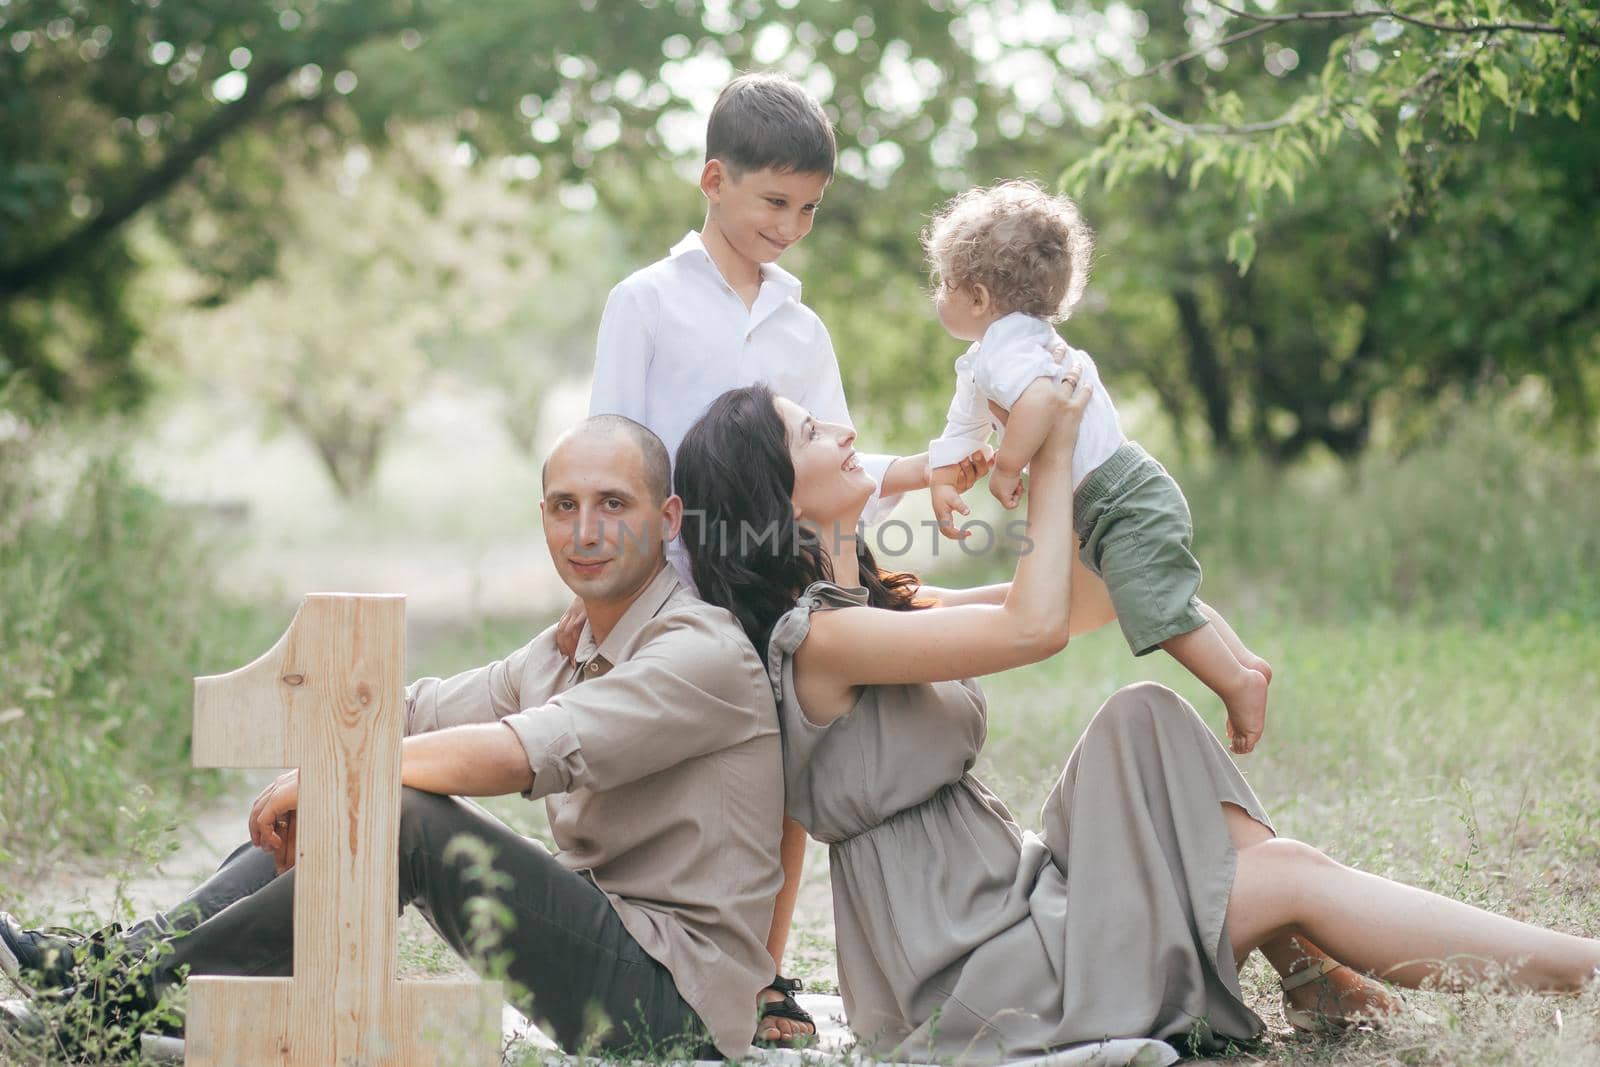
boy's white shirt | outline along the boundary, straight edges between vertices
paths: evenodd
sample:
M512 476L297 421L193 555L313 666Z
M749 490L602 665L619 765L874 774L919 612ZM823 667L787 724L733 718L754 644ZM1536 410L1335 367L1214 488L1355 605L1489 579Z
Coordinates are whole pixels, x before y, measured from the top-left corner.
M1081 421L1073 456L1072 475L1074 489L1126 441L1118 414L1091 356L1075 348L1058 364L1051 349L1060 339L1049 321L1020 313L1011 313L993 322L978 341L956 360L957 388L947 414L947 424L941 436L929 444L928 459L930 467L948 466L987 446L992 433L1003 441L1003 429L987 407L991 400L1008 413L1027 387L1041 377L1057 382L1074 361L1082 365L1082 382L1094 385L1094 391Z
M846 404L839 368L830 338L820 318L800 301L801 281L775 264L761 264L761 283L756 300L748 309L711 259L697 231L690 231L664 258L630 275L611 290L599 327L589 415L618 414L634 419L659 435L673 459L687 431L717 396L730 389L761 383L812 412L819 419L853 426ZM863 515L868 523L886 517L900 499L899 493L885 499L876 490ZM879 487L894 457L862 453L860 462ZM687 588L694 589L682 544L674 540L667 554Z

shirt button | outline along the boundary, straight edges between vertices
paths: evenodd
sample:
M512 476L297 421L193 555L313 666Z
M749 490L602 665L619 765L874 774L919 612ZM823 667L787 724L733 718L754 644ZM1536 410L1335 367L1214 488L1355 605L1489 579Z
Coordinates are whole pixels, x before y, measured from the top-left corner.
M600 665L598 661L592 661L587 665L586 669L590 674L594 674L598 672L600 668Z

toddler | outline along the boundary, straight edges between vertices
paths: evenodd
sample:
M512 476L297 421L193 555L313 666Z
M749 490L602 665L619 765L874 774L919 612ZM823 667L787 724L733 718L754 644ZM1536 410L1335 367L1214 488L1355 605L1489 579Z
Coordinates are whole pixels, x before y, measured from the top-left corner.
M1074 203L1026 181L1010 181L960 194L943 208L922 237L935 278L937 310L941 323L953 336L973 344L955 363L957 383L943 434L929 448L934 513L945 536L958 537L952 512L969 513L957 489L960 460L986 448L992 432L1000 433L988 486L1006 508L1016 508L1022 494L1021 473L1052 427L1051 388L1074 361L1094 390L1080 425L1072 465L1075 524L1083 563L1105 581L1123 633L1136 656L1162 647L1225 702L1233 751L1249 753L1264 730L1270 666L1248 650L1224 619L1196 596L1202 571L1191 551L1192 523L1183 492L1159 462L1123 435L1116 410L1090 356L1073 349L1065 361L1052 322L1064 319L1084 290L1093 237Z

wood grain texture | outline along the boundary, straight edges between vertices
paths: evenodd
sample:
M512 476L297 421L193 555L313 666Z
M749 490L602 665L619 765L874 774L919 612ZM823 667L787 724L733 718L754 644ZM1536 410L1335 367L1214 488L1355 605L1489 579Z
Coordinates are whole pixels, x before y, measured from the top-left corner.
M192 977L185 1062L196 1067L250 1067L257 1064L358 1067L498 1064L500 995L498 983L396 981L397 851L400 810L400 746L404 731L403 685L404 599L397 596L316 594L306 597L284 637L258 660L230 674L196 679L194 754L196 766L300 768L293 979Z

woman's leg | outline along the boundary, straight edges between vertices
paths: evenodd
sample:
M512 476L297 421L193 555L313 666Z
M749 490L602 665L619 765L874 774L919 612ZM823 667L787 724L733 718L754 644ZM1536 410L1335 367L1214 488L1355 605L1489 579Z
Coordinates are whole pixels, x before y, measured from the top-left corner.
M1374 1018L1392 1014L1399 1006L1381 985L1349 967L1328 971L1320 980L1300 985L1287 993L1290 1003L1300 1010L1336 1019ZM1256 946L1282 979L1307 967L1319 965L1332 958L1303 934L1283 933ZM1235 847L1239 852L1273 839L1273 833L1234 804L1223 803L1223 813ZM1246 957L1238 953L1236 959L1241 969Z
M1285 938L1307 939L1338 960L1362 971L1410 988L1439 980L1462 986L1487 979L1537 991L1574 991L1591 981L1600 965L1600 941L1547 930L1341 865L1309 845L1275 837L1239 848L1237 871L1226 917L1236 959L1275 942L1280 949Z

